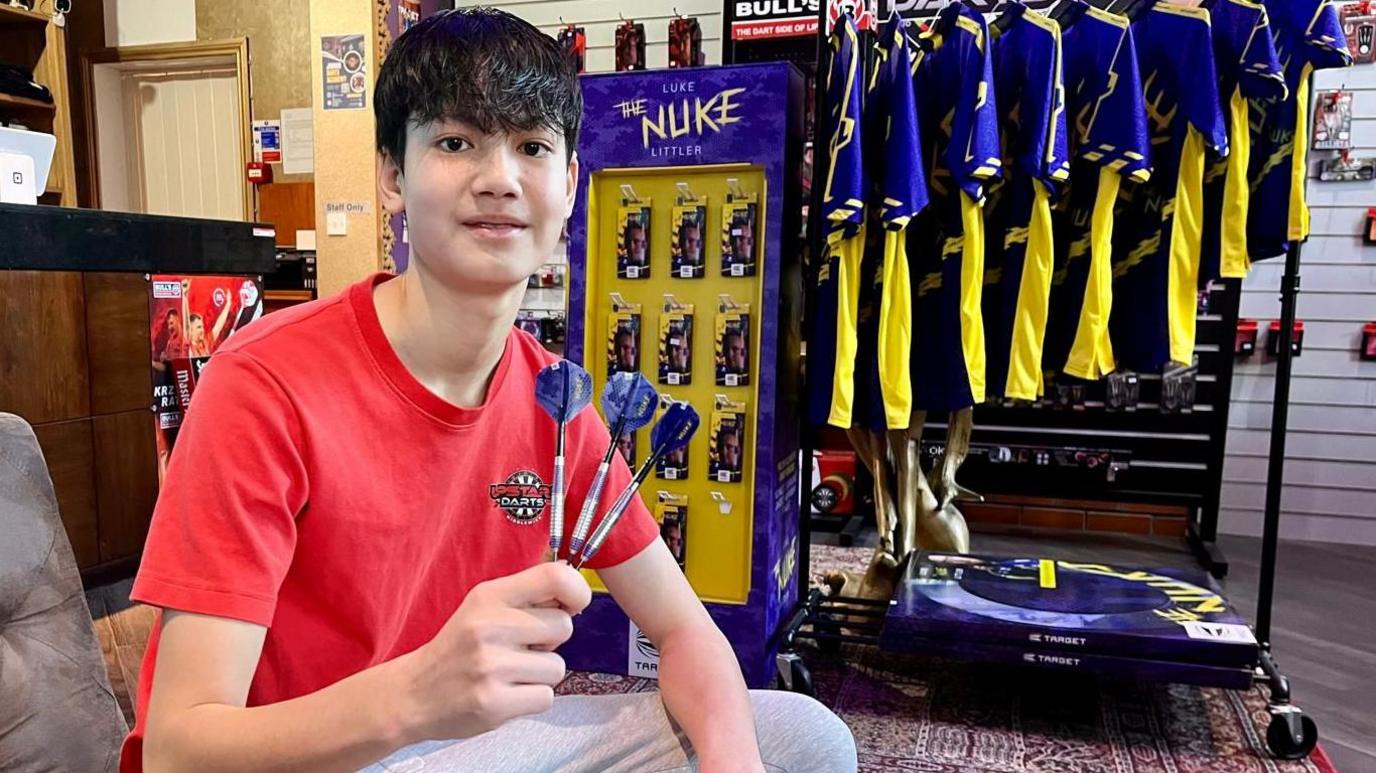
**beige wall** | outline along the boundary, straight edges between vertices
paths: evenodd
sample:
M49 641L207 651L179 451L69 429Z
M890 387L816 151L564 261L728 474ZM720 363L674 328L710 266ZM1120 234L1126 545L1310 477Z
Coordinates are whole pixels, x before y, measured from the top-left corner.
M107 46L118 47L191 41L195 39L197 4L194 0L104 0L103 10L106 30L105 38Z
M311 107L310 0L276 0L270 4L257 0L219 0L213 3L203 0L196 5L195 32L197 40L220 40L238 37L249 37L253 88L253 118L258 119L278 119L283 108ZM311 174L282 175L281 166L276 166L274 182L299 182L312 180Z
M316 167L315 172L318 274L320 297L334 294L380 268L379 209L376 180L372 83L375 79L378 64L375 54L375 3L371 0L310 0L310 86L314 123ZM325 35L364 34L366 67L369 85L365 109L325 111L323 107L319 41ZM363 203L367 212L347 215L348 231L347 236L327 236L326 202Z

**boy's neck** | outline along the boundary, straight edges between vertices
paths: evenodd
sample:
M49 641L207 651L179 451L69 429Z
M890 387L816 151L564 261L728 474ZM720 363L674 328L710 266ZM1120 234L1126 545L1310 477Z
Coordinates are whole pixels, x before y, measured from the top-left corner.
M409 270L396 279L379 285L374 293L374 303L383 332L403 364L422 385L449 403L462 407L477 407L485 402L489 382L505 351L505 344L524 292L524 285L519 285L504 293L476 293L445 286L426 274L422 265L414 262Z

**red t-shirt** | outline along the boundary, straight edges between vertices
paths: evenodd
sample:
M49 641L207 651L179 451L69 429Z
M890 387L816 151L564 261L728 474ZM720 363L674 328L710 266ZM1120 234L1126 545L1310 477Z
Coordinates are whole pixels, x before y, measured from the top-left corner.
M513 327L481 408L458 408L430 392L406 370L382 331L372 299L373 288L388 278L379 274L336 296L271 315L240 331L216 353L203 375L179 435L131 595L134 600L156 606L247 621L269 628L247 698L248 706L279 702L316 691L340 679L413 650L433 638L475 584L539 564L548 542L547 500L552 479L555 425L533 400L535 374L556 359L531 336ZM565 531L569 533L610 439L606 426L591 408L571 422L567 432L568 488ZM637 554L659 536L654 521L638 497L589 567L614 566ZM123 746L121 770L140 771L145 718L160 631L154 627L139 677L136 725ZM603 497L603 509L631 479L624 461L616 454ZM534 496L535 507L500 506L502 496Z

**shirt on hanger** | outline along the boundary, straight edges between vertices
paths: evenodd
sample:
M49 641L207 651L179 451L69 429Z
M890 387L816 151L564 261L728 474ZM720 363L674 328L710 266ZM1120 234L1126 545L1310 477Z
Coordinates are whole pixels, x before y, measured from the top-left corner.
M1249 253L1254 260L1283 254L1290 242L1306 240L1310 231L1310 219L1305 194L1308 149L1310 96L1309 77L1314 70L1350 66L1352 61L1336 7L1330 0L1271 0L1266 2L1278 58L1283 68L1289 97L1270 105L1252 105L1253 143L1249 177L1254 205L1249 212L1248 235Z
M1279 63L1265 7L1250 0L1217 0L1209 6L1220 99L1226 100L1224 116L1228 129L1229 154L1225 157L1209 155L1205 177L1205 214L1199 278L1201 289L1213 278L1245 278L1250 266L1247 245L1247 223L1251 194L1247 179L1252 143L1249 122L1249 105L1286 99L1287 91L1283 71Z
M865 258L864 280L874 338L862 335L858 353L857 378L869 384L867 397L857 403L858 422L872 429L904 429L909 426L912 412L911 356L912 352L912 295L906 230L912 219L926 207L928 200L913 81L914 46L908 39L903 21L897 18L881 26L875 48L876 56L864 111L868 176L872 186L869 208L874 220ZM861 319L866 317L866 304L862 301Z
M986 184L999 176L1001 163L987 26L981 14L958 2L943 9L931 29L919 37L915 76L918 114L931 203L919 216L920 223L908 229L908 253L912 268L915 348L912 361L914 408L925 410L954 410L969 407L985 399L985 348L981 306L984 254L983 204Z
M992 31L993 72L997 81L996 100L1003 154L1003 182L991 186L985 207L986 255L982 304L986 338L988 392L992 395L1033 401L1042 394L1042 355L1054 259L1050 205L1058 198L1070 171L1062 73L1060 28L1055 22L1017 2L1011 2Z
M809 418L813 423L849 427L851 423L859 297L859 276L865 236L865 185L862 148L861 114L863 78L863 54L854 22L849 15L840 16L829 39L830 60L828 64L825 95L827 111L823 118L822 136L829 142L825 158L829 164L824 186L822 210L825 250L818 276L817 304L809 346Z
M1208 10L1162 3L1154 6L1132 23L1155 166L1151 181L1122 188L1113 259L1113 294L1115 299L1110 324L1113 350L1120 367L1147 372L1161 371L1170 361L1190 365L1194 353L1199 262L1204 217L1203 186L1206 147L1223 157L1228 153L1227 130L1219 98Z
M1126 18L1102 11L1080 0L1071 0L1060 17L1072 168L1066 196L1053 214L1056 257L1043 358L1044 370L1084 379L1099 379L1115 368L1108 328L1112 299L1111 254L1115 204L1123 176L1142 183L1151 178L1152 162L1134 40Z

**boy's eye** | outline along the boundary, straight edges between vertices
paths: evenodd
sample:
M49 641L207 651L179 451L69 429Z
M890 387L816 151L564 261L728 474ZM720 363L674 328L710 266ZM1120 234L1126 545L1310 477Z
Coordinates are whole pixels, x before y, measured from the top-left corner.
M464 139L457 137L447 137L440 140L438 144L444 150L450 152L458 152L470 147L469 143Z
M522 152L533 157L540 157L552 152L552 148L547 143L535 141L531 141L522 144Z

